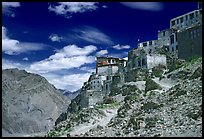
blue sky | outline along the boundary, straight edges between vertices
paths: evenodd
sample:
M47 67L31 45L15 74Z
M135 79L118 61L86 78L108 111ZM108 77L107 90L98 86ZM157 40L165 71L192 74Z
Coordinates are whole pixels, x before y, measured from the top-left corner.
M140 42L157 39L157 34L158 30L163 30L169 28L169 21L173 18L191 11L197 9L197 2L2 2L2 69L15 68L24 69L29 72L36 73L44 76L47 80L58 88L73 91L79 89L88 78L91 72L95 72L95 56L110 56L123 58L127 58L127 54L131 49L135 48L138 42Z

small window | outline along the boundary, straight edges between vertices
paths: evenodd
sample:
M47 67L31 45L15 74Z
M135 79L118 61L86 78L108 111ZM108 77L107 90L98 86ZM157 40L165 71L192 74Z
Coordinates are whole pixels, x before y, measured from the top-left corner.
M111 60L109 58L108 63L111 63Z
M177 24L179 24L179 19L177 19Z
M138 67L141 67L141 63L142 62L138 61Z
M144 45L142 46L147 46L147 42L146 42L142 44Z
M180 18L180 23L183 23L183 17Z
M198 11L196 11L195 14L196 17L198 17Z
M165 36L165 31L163 31L163 36Z
M146 65L145 60L143 57L142 62L142 66Z
M186 22L188 19L188 15L186 15Z
M92 94L89 95L92 96Z
M200 33L199 35L199 29L197 29L197 35L199 38Z
M175 50L177 50L177 44L175 47Z
M170 44L173 44L174 42L174 35L171 35L170 38Z
M99 81L98 82L99 84Z
M149 41L149 45L152 45L152 41Z
M174 49L172 46L172 51L173 53Z
M190 19L193 19L194 17L194 13L191 13L190 15Z
M175 24L175 20L174 20L171 22L172 26L176 25Z
M194 38L196 38L196 30L194 30Z
M193 39L193 32L192 30L190 35L191 39Z

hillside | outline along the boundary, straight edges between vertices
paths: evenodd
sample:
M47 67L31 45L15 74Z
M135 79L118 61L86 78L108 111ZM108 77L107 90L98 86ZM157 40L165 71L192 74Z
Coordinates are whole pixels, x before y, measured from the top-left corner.
M104 103L98 104L94 107L79 110L79 100L83 99L80 94L73 100L67 111L61 118L62 122L58 119L57 125L45 136L86 136L129 137L154 137L159 136L163 137L178 136L202 137L202 58L187 61L171 71L166 70L162 70L159 78L155 72L150 76L134 82L127 82L124 84L117 84L115 90L111 90L108 98L104 100Z
M40 75L29 73L23 70L13 69L2 70L2 126L3 136L18 136L27 135L44 132L48 131L49 129L53 127L55 121L60 114L61 113L66 110L70 102L68 98L64 96L52 85L43 77L40 76Z

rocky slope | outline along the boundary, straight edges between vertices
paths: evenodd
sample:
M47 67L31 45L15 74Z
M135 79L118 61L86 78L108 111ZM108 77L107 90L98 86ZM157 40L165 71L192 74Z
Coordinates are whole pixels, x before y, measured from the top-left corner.
M36 74L28 73L24 70L12 69L2 70L2 126L3 136L14 136L18 134L30 134L34 133L45 132L49 130L49 129L53 127L55 121L63 111L66 111L67 107L70 103L70 100L66 97L62 95L59 91L44 78Z
M175 69L169 71L167 70L157 70L154 74L154 72L148 77L132 82L128 82L124 84L120 84L112 90L109 96L109 101L105 101L101 104L99 104L92 108L86 108L79 111L78 100L81 99L79 94L73 101L68 110L74 109L72 114L65 114L63 122L59 122L52 131L45 136L91 136L124 137L154 137L159 136L164 137L179 136L188 137L186 136L195 137L202 137L202 58L189 61L184 62ZM104 118L107 122L101 122ZM89 126L90 123L95 126ZM68 130L64 128L68 126ZM95 119L96 121L92 123Z

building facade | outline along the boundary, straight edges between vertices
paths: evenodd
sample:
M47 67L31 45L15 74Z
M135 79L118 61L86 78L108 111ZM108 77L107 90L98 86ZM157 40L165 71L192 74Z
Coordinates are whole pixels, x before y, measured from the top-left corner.
M194 56L202 56L202 25L198 25L200 26L195 26L182 31L178 33L178 57L182 59L187 59Z

